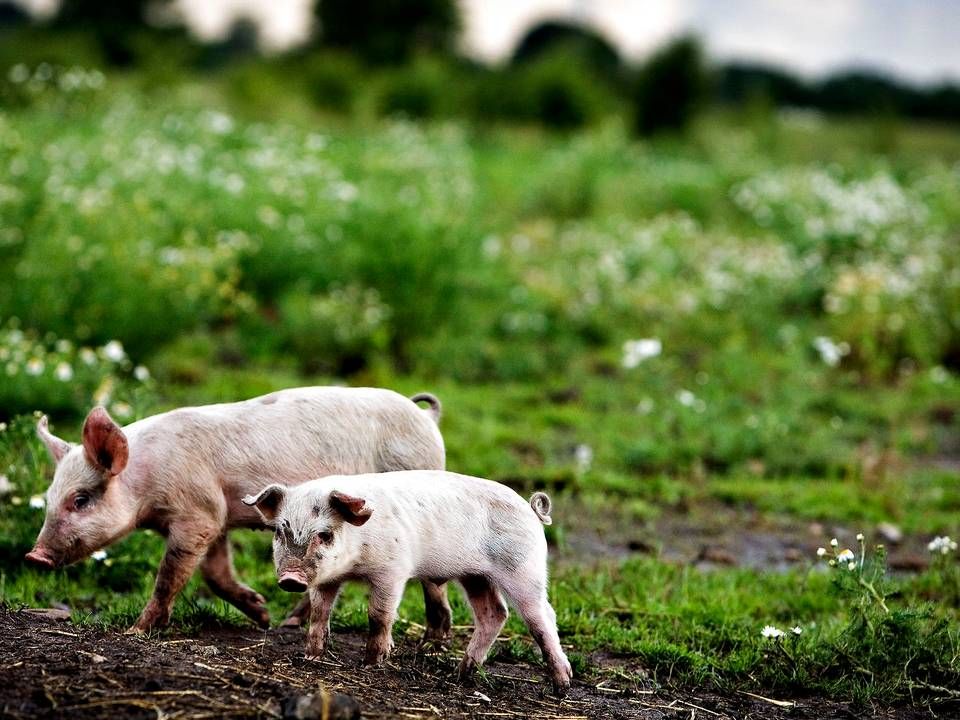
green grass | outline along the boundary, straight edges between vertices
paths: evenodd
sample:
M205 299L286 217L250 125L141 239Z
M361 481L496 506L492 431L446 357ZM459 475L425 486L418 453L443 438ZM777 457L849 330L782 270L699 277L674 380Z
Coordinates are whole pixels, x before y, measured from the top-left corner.
M530 488L543 488L633 523L718 502L799 521L840 522L856 528L891 521L918 538L960 533L957 473L933 468L957 461L960 424L960 254L959 140L948 128L904 124L880 144L869 122L709 115L688 138L635 142L615 121L565 136L512 127L478 128L465 123L353 122L317 116L289 96L264 110L238 102L227 78L184 84L160 97L140 89L137 77L107 77L105 87L67 96L54 88L0 112L0 261L7 282L0 284L0 423L0 471L13 486L0 500L0 596L9 605L69 604L79 621L126 627L150 593L162 542L142 532L109 549L108 559L42 575L21 562L42 521L27 499L44 491L51 469L33 434L32 411L50 412L58 432L75 440L85 410L99 401L124 421L176 406L238 399L300 384L341 382L439 394L450 468ZM647 557L600 564L589 558L557 566L552 591L564 640L586 670L593 652L622 654L661 681L884 700L921 700L957 683L957 562L890 581L887 615L823 571L698 570ZM235 535L240 575L267 595L274 617L287 612L294 599L276 590L266 534ZM176 607L174 623L184 630L241 619L194 580ZM363 592L346 592L334 620L338 627L365 627ZM504 658L529 652L519 621L512 619ZM660 353L631 363L625 342L659 340ZM767 623L805 628L779 645L759 636ZM412 587L401 608L404 619L420 622L423 602ZM555 539L574 531L559 518ZM457 621L469 617L458 598Z

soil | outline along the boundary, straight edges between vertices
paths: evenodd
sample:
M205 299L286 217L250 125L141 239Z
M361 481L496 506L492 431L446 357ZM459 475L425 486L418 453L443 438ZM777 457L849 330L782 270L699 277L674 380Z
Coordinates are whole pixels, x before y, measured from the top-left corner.
M303 660L303 631L209 628L190 638L171 631L159 637L143 638L57 621L22 611L0 610L0 718L216 718L283 717L288 698L323 692L347 694L355 698L365 718L459 718L604 719L785 718L805 720L839 718L929 718L929 714L905 708L855 710L847 704L811 698L768 699L744 694L728 695L654 687L623 660L599 654L590 659L601 669L589 679L577 679L565 700L554 699L540 667L493 657L483 675L463 682L457 679L458 654L420 649L414 634L400 639L391 660L379 668L362 668L363 637L356 633L335 633L333 651L320 663ZM458 627L453 648L462 649L468 629Z
M847 527L837 523L804 522L790 517L777 517L747 509L735 508L717 502L703 502L688 512L669 510L646 522L630 517L629 512L610 505L592 507L572 498L555 499L555 515L562 517L563 539L559 547L550 548L552 561L582 565L586 560L617 560L638 554L654 555L665 561L709 570L721 566L736 566L778 572L797 567L826 566L817 562L816 550L834 537L855 548L855 534L861 530L865 532L868 547L880 542L886 546L888 567L895 572L916 572L925 570L929 562L928 537L906 534L898 538L885 537L882 529L866 527Z

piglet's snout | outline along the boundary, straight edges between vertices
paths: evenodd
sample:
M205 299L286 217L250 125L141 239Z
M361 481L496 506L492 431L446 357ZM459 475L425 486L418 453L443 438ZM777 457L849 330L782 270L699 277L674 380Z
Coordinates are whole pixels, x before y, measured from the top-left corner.
M25 559L36 566L51 569L55 567L55 563L53 559L47 555L43 549L35 548L25 555Z
M281 589L290 592L303 592L307 590L307 580L305 574L299 570L285 570L280 575L278 579L278 583Z

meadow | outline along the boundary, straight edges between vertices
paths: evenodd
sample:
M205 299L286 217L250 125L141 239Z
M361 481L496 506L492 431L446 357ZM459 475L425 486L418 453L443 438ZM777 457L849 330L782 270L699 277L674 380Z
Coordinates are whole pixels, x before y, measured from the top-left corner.
M555 499L553 597L561 632L581 679L618 671L654 684L955 707L960 677L960 570L954 545L933 538L960 535L960 137L950 127L829 119L811 113L713 112L688 137L637 142L615 120L567 135L516 127L393 119L350 122L291 104L257 115L215 83L189 83L163 93L83 68L14 66L1 82L8 108L0 113L0 537L0 596L7 607L66 605L76 622L121 629L133 621L151 589L162 541L144 531L76 566L47 575L21 562L42 522L43 493L53 468L33 433L37 411L49 414L58 434L76 440L85 411L98 402L122 422L180 405L239 399L293 385L342 383L434 392L442 399L449 468L506 482L523 492L544 487ZM797 556L774 568L736 556L708 566L670 550L683 541L663 528L715 527L718 517L730 520L724 539L736 538L741 522L802 529ZM237 533L235 546L240 576L267 596L276 617L293 604L274 584L267 534ZM178 603L173 624L182 632L245 622L195 580ZM520 622L512 617L494 661L536 658ZM344 596L333 623L340 631L366 627L364 595L356 588ZM889 572L878 544L920 548L911 571ZM419 595L411 589L401 611L400 633L423 618ZM598 537L616 552L592 552L583 539ZM456 598L455 620L469 623L466 605Z

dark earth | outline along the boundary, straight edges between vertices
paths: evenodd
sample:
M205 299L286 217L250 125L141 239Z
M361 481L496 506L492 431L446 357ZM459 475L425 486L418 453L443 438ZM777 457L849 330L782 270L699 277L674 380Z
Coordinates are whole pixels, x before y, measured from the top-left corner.
M540 666L506 660L494 653L484 675L461 683L457 676L458 651L464 646L468 628L457 628L453 653L418 649L415 625L399 640L393 656L382 668L362 668L363 637L356 633L335 633L333 652L320 663L304 661L302 631L210 628L188 638L173 630L159 637L144 638L75 625L26 611L0 609L0 718L279 718L292 711L294 697L325 692L353 696L364 718L500 718L563 719L784 718L806 720L840 718L929 718L931 713L911 708L854 708L848 704L804 697L762 698L746 694L720 695L706 691L656 687L644 678L641 667L624 672L624 660L596 654L591 659L598 669L587 678L577 678L566 699L554 699Z

